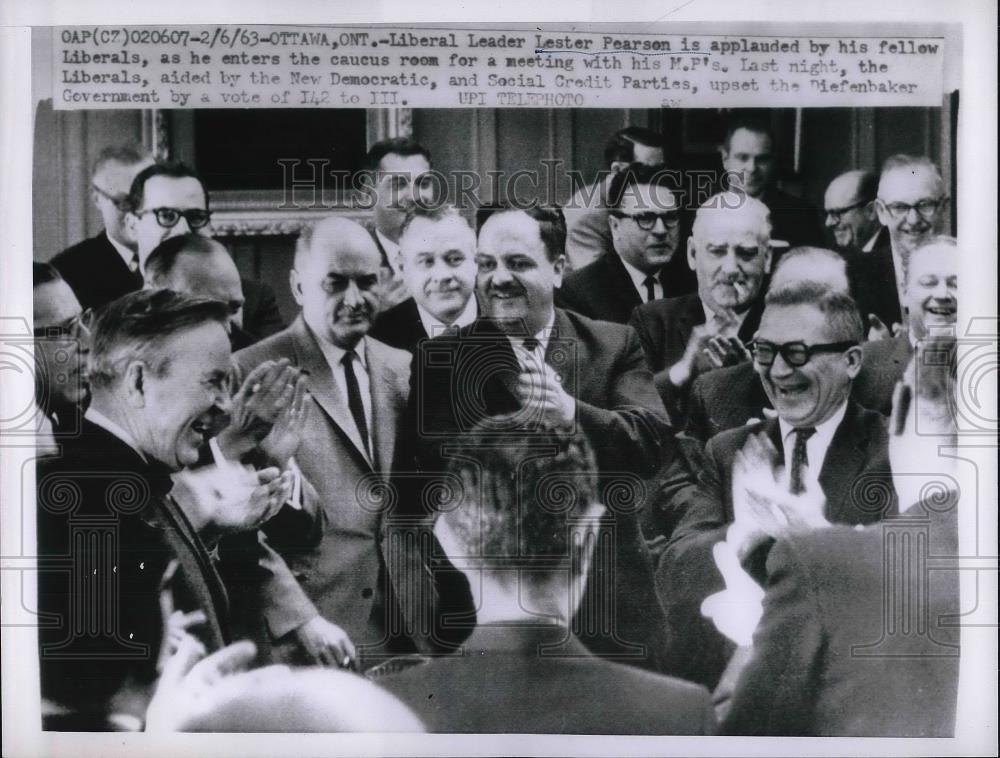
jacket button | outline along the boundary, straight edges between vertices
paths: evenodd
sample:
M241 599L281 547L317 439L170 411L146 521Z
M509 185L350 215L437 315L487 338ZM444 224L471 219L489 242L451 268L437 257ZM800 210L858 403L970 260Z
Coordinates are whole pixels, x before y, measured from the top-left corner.
M371 598L373 594L373 590L370 588L364 588L361 593L363 598L367 599Z

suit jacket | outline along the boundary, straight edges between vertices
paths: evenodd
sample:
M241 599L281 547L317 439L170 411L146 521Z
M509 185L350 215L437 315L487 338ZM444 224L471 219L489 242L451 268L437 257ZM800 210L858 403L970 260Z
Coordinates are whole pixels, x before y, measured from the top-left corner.
M208 622L192 630L211 651L229 642L229 596L207 550L180 507L167 494L172 486L166 466L147 462L127 444L87 419L82 420L81 435L64 440L63 456L39 461L37 506L39 553L40 662L43 697L89 712L126 711L142 719L154 679L162 632L160 592L168 566L176 562L176 572L170 582L175 607L186 611L201 609Z
M697 474L697 480L674 497L683 515L657 567L657 584L678 646L670 660L679 661L682 669L669 672L714 687L731 651L731 646L700 613L700 606L705 597L725 587L711 554L714 543L725 539L727 527L733 522L732 469L734 458L751 434L766 432L780 455L783 447L777 418L728 430L708 441L705 464ZM830 523L855 524L873 523L897 511L888 458L886 418L849 400L844 418L833 435L818 478L826 499L825 514ZM763 574L766 548L750 555L748 568L754 576Z
M464 653L421 661L374 680L408 704L422 719L430 732L560 734L640 734L644 735L713 734L716 720L706 690L696 685L596 658L564 627L511 626L477 627L464 645Z
M754 636L753 656L739 679L723 730L726 734L909 737L949 737L954 735L959 669L959 604L957 518L957 497L949 503L916 504L898 516L861 532L841 526L792 536L775 544L769 555L764 612Z
M772 227L771 238L787 242L790 248L804 245L825 246L821 216L817 207L805 200L786 193L776 187L767 189L760 199L769 208Z
M289 328L233 356L238 375L244 375L264 361L284 358L309 373L308 388L312 403L295 457L306 479L313 485L324 510L325 532L318 545L285 552L284 558L324 617L341 626L359 649L368 645L368 653L376 654L391 641L386 637L389 624L382 549L383 509L379 506L380 482L393 470L397 431L406 403L410 356L370 338L366 339L366 354L372 394L372 418L371 433L374 461L364 449L345 398L338 391L330 368L315 338L300 315Z
M255 339L262 339L285 329L285 324L278 307L276 296L270 285L264 282L241 277L244 298L243 313L243 329Z
M372 327L370 334L376 339L398 349L405 350L412 353L416 348L418 342L429 337L420 318L415 300L411 297L398 304L381 312Z
M619 486L638 496L646 490L642 478L652 475L672 451L672 436L634 332L626 326L594 321L557 308L545 360L561 375L563 387L577 399L577 422L592 442L603 482L609 493ZM521 410L514 386L520 369L507 337L489 320L483 318L460 330L458 337L441 337L421 343L414 357L410 397L411 419L408 425L417 469L437 477L445 470L446 447L487 416ZM614 508L611 497L604 524L615 531L615 538L596 554L578 620L584 622L586 613L613 614L585 622L592 631L583 639L593 652L624 656L639 665L657 667L665 644L663 619L651 582L651 566L634 509ZM474 613L464 576L452 574L444 563L440 575L449 589L439 590L439 608L448 609L454 634L438 629L448 645L461 640L474 625Z
M611 176L609 175L603 182L579 189L563 209L567 230L566 253L573 270L579 270L605 254L614 254L613 245L608 222L607 197Z
M97 235L71 246L54 257L51 262L73 290L84 309L96 308L142 287L142 274L131 272L103 230Z
M626 324L633 310L643 302L618 254L613 251L565 277L562 287L556 291L556 305L575 312L592 319ZM695 289L694 279L679 245L674 257L660 272L658 276L666 298L688 293Z
M888 229L882 228L871 251L859 254L852 259L851 278L855 288L856 299L866 324L868 314L875 314L889 327L896 323L902 323L902 309L899 298L898 286L892 254L891 243Z

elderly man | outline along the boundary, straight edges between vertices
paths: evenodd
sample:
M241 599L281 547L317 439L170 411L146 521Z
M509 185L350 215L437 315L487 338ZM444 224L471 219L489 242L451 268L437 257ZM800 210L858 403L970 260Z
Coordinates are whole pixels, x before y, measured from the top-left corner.
M607 173L600 181L582 188L574 194L564 209L567 228L567 260L572 270L579 270L604 255L614 252L608 218L608 196L611 183L616 175L623 172L631 165L662 166L664 162L663 136L649 129L632 126L620 130L611 137L604 149L604 163Z
M475 283L475 233L456 209L446 206L428 209L415 204L408 213L399 238L400 252L398 262L403 281L412 297L380 314L372 330L372 336L391 346L412 352L421 340L469 325L477 317L477 304L473 294Z
M754 347L754 366L778 416L724 432L709 440L696 487L685 491L681 520L664 552L656 577L678 645L677 660L683 661L680 675L713 687L725 664L728 653L722 639L703 623L699 609L703 599L720 587L721 579L712 557L713 544L728 537L753 575L760 575L770 535L752 519L740 517L747 507L733 483L733 462L744 448L764 448L788 473L788 486L793 493L818 488L825 499L824 517L831 522L853 524L875 522L896 509L891 497L871 503L856 493L859 483L870 482L872 488L887 473L885 417L864 409L850 399L850 388L862 365L862 325L852 298L809 281L769 291Z
M879 223L875 205L878 183L876 176L871 171L851 170L836 176L827 187L824 197L825 224L837 249L850 259L860 254L870 252L882 228Z
M85 309L95 308L141 287L142 280L135 240L127 226L128 192L135 175L152 163L152 159L129 147L113 147L104 148L95 160L91 176L91 197L103 220L104 228L100 233L61 252L51 261L74 292Z
M538 207L525 210L500 210L486 219L479 234L477 292L484 315L453 337L445 336L421 343L414 357L409 440L415 447L418 469L442 477L454 437L489 416L505 414L527 428L542 422L561 428L581 428L594 442L599 471L623 478L627 501L644 489L640 477L651 475L669 455L673 443L664 411L633 330L623 325L598 322L554 307L554 292L565 266L565 227L559 210ZM598 632L585 639L592 651L631 657L638 665L658 666L664 624L651 586L648 560L633 508L616 508L604 518L617 537L591 569L602 578L592 584L590 593L614 593L610 598L599 594L581 605L581 623ZM588 620L585 614L596 610L600 617ZM501 439L511 429L496 430Z
M731 193L721 193L708 199L697 212L688 246L688 264L697 273L698 293L648 303L636 308L629 322L637 331L657 386L676 426L683 426L687 408L687 392L692 380L704 371L750 359L744 343L749 344L758 325L762 306L761 289L770 264L770 229L767 207L753 198Z
M636 306L662 297L679 295L690 290L685 277L673 276L670 264L676 253L680 236L681 210L679 199L667 185L671 177L662 167L637 164L613 177L608 194L608 222L614 250L567 276L556 296L559 306L590 318L625 324Z
M382 309L389 309L403 302L413 294L406 285L399 266L400 238L408 207L416 200L425 205L433 199L425 176L430 170L431 152L414 140L407 138L393 138L376 142L365 157L365 178L373 194L374 210L373 217L367 228L381 253L385 279L382 290Z
M141 270L145 269L147 259L156 247L170 238L194 233L207 236L211 217L208 196L201 179L194 170L182 163L156 163L146 168L136 176L129 191L128 201L130 209L126 216L127 227L136 240ZM241 283L244 299L240 326L256 338L264 338L284 328L273 290L265 283L242 279Z
M818 528L790 533L774 545L768 558L763 611L753 635L753 654L738 680L723 730L726 734L877 737L949 737L954 734L959 675L959 632L958 533L958 503L953 458L943 451L956 445L954 362L940 359L954 353L954 339L934 339L920 345L895 396L888 447L894 484L904 508L897 518L860 530L817 522Z
M719 149L724 173L722 187L746 194L763 202L769 209L772 228L771 239L778 253L791 247L821 243L822 237L817 209L805 200L785 193L776 186L777 170L777 159L774 153L774 138L770 127L762 120L740 116L729 123L723 142Z
M223 304L163 291L130 293L106 306L94 327L89 376L92 398L77 435L64 439L62 456L41 463L38 474L39 610L59 621L41 629L42 696L74 711L88 728L108 728L107 718L117 713L141 719L165 636L161 619L162 601L182 613L183 626L192 626L209 650L230 641L229 597L206 547L225 534L251 529L268 518L287 497L290 480L273 469L262 472L250 482L236 477L227 493L209 491L171 480L171 474L196 462L207 432L228 409L229 349ZM292 582L273 598L296 589Z
M943 221L948 202L944 182L937 166L925 156L893 155L884 162L878 184L878 195L875 204L879 220L889 233L875 243L871 251L858 257L855 262L859 306L873 326L895 333L903 325L902 292L910 253L922 242L931 237L938 231Z
M295 458L305 477L316 489L328 526L318 546L286 554L287 561L324 617L345 629L364 665L381 655L412 651L409 641L392 630L396 602L387 581L381 541L382 511L369 505L364 493L378 490L380 480L393 471L398 423L406 405L410 355L367 336L378 310L382 260L375 242L363 227L347 219L331 218L305 229L298 242L289 284L302 313L289 328L233 356L240 374L244 377L264 362L286 360L307 376L308 408Z
M596 461L584 433L544 422L526 431L515 418L488 418L454 442L461 454L449 461L447 471L459 485L455 500L437 519L434 531L447 555L469 579L478 623L465 644L466 654L423 660L420 665L399 668L390 663L377 681L412 707L433 732L603 734L704 734L713 732L714 716L705 689L594 657L572 632L570 623L581 601L602 513ZM500 446L495 443L497 428L513 429Z

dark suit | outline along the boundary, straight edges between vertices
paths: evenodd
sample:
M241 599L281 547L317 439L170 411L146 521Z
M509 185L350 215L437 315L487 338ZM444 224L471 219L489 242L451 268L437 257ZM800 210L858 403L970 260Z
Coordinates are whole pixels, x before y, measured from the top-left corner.
M646 490L643 478L652 475L672 451L672 435L633 330L625 326L595 321L558 309L544 360L561 375L563 387L577 400L577 421L593 444L603 487L628 499ZM439 475L458 436L486 417L521 410L515 387L520 368L508 338L489 320L481 319L460 330L458 337L441 337L421 343L415 355L412 374L410 438L419 470ZM578 620L596 629L583 640L596 653L627 655L639 665L658 666L660 650L665 646L663 618L652 587L651 565L633 508L616 508L610 494L604 524L616 534L595 556ZM459 577L454 591L465 598L443 597L443 606L454 600L455 616L472 612L464 577ZM453 643L469 632L470 615L451 637ZM600 595L587 602L592 593L610 593L607 597ZM585 613L600 616L588 622ZM617 622L615 631L606 631Z
M816 206L801 198L795 197L775 187L767 189L759 199L769 208L772 227L771 236L772 240L779 240L787 242L790 248L804 245L825 246L820 213Z
M380 313L373 325L370 333L372 337L398 349L405 350L412 353L416 348L417 343L429 336L423 326L415 300L411 297L392 307Z
M705 597L724 588L713 558L712 545L726 538L726 530L733 520L732 470L734 458L751 434L765 432L779 453L784 449L777 418L728 430L710 440L706 448L706 458L695 483L676 494L675 501L683 515L657 568L657 582L672 631L678 632L674 660L681 661L682 669L669 672L714 687L732 649L701 614L700 606ZM826 499L825 516L831 523L856 524L873 523L897 511L887 455L886 418L849 400L844 418L833 435L818 478ZM766 548L750 555L748 569L758 578L762 572Z
M264 282L240 277L244 296L243 317L243 328L256 339L263 339L285 329L285 324L278 307L276 296L270 285Z
M776 543L770 552L763 616L754 635L753 656L739 679L723 730L726 734L908 737L949 737L954 735L959 669L959 592L957 564L957 498L952 497L950 507L938 501L928 508L919 502L898 516L861 532L841 526L792 536Z
M390 261L391 253L385 249L378 235L374 221L370 221L365 224L365 228L371 236L382 258L382 268L384 272L384 282L380 299L382 309L391 308L403 302L411 296L408 288L400 272L396 271L397 260Z
M335 385L332 372L315 338L300 316L288 329L237 353L233 359L238 373L244 376L263 361L285 358L308 373L308 388L312 403L295 457L306 479L313 485L324 510L325 532L318 545L285 552L283 556L322 615L344 629L362 654L379 655L390 651L389 614L394 601L386 595L386 562L383 556L383 508L378 504L379 484L394 469L397 429L406 404L410 356L370 338L366 341L372 405L371 437L375 460L368 460L345 399Z
M104 230L97 235L71 246L54 257L51 262L73 290L84 309L97 308L128 293L142 288L142 277L140 273L133 273L109 240Z
M628 322L633 310L644 302L617 253L611 252L598 258L591 263L565 277L562 287L556 291L556 303L559 307L576 312L589 318L623 324ZM663 289L664 297L674 297L693 291L696 287L693 274L687 265L680 243L674 257L657 275Z
M887 326L891 328L894 323L902 323L902 309L899 298L899 292L888 229L882 228L871 251L867 253L860 253L852 259L851 279L854 285L857 302L866 324L868 315L874 313Z
M39 593L42 697L97 714L123 710L141 718L156 675L155 666L161 639L160 586L169 563L175 560L179 566L170 584L176 608L187 610L201 609L208 622L192 630L210 651L230 642L228 594L202 541L179 506L167 495L172 485L166 466L147 462L126 443L85 418L80 436L64 440L63 456L41 461L38 474ZM73 628L96 629L83 634Z
M477 627L464 645L464 654L426 660L374 680L410 705L431 732L479 733L676 735L714 733L715 718L706 690L695 685L596 658L564 627L509 626Z

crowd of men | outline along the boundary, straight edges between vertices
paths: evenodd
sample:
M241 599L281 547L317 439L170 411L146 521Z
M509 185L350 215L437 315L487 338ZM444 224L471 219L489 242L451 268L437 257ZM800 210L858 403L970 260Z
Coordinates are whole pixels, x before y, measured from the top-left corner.
M734 122L720 150L725 180L693 209L670 183L660 134L630 127L607 145L608 176L562 209L542 205L481 209L477 224L427 192L430 152L408 138L373 145L365 163L377 201L370 227L336 214L301 230L288 280L299 313L285 326L270 286L242 278L225 245L211 238L210 195L193 168L109 147L93 166L92 194L106 228L33 269L38 419L39 647L44 726L51 729L230 730L944 736L952 731L957 697L958 631L939 622L959 609L956 573L940 570L927 582L919 556L904 561L886 548L891 530L926 533L936 556L955 555L957 493L937 446L953 438L958 243L941 231L947 199L939 170L925 157L896 155L875 171L852 168L828 185L823 215L777 187L773 135L758 122ZM887 607L927 633L894 635ZM886 599L901 587L922 597Z

